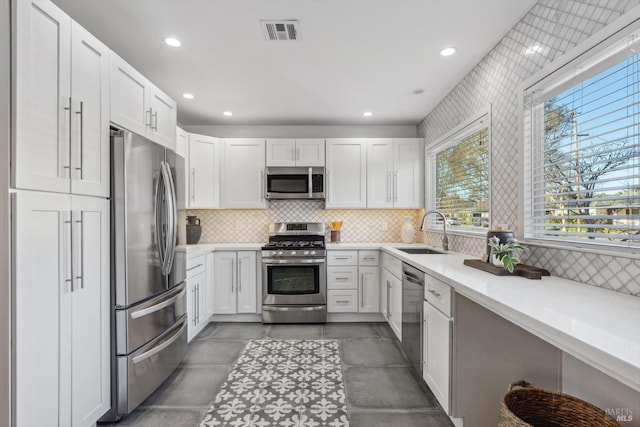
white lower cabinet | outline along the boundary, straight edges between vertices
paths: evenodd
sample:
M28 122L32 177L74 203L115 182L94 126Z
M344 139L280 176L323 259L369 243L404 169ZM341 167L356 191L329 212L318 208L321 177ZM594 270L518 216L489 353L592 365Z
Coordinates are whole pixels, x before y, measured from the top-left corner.
M332 313L378 313L380 309L380 286L378 262L379 258L379 251L361 250L363 251L329 251L327 258L327 312Z
M381 292L381 310L388 322L398 339L401 339L402 330L402 282L401 278L402 272L402 261L384 252L382 259Z
M452 290L449 285L429 275L425 275L425 295L423 319L424 323L423 334L423 378L446 413L451 416L451 381L453 320L451 316L452 310Z
M213 314L220 314L258 313L258 308L257 300L258 296L257 256L255 251L229 251L225 252L214 252Z
M206 313L206 302L208 297L207 292L206 259L204 254L200 256L189 258L187 262L186 293L187 307L186 306L188 324L187 331L187 338L190 342L206 325L209 318Z
M15 326L15 424L21 427L48 425L57 426L92 426L110 407L110 212L108 199L35 192L23 193L13 194L13 216L15 269L14 274Z

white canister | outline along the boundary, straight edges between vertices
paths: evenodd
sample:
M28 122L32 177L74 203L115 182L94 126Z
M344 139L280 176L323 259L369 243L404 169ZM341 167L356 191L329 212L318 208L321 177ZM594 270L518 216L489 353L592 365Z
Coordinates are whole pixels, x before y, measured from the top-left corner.
M401 228L401 238L403 243L413 243L416 233L415 227L414 227L412 222L413 218L410 216L405 216L404 219L405 222Z

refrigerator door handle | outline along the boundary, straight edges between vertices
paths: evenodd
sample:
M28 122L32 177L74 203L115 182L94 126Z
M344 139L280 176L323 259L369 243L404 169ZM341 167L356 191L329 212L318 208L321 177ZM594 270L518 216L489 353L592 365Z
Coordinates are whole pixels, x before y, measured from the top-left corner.
M160 192L163 178L163 175L161 171L157 171L156 175L155 192L155 200L154 211L155 223L156 243L158 254L159 259L161 264L161 270L164 275L165 256L164 251L162 225L162 220L161 216L162 212L160 208L161 200L161 196Z
M167 230L165 246L165 261L164 270L166 275L170 274L172 269L176 246L177 224L177 213L175 189L171 173L169 164L163 161L161 165L163 176L165 194L166 224Z

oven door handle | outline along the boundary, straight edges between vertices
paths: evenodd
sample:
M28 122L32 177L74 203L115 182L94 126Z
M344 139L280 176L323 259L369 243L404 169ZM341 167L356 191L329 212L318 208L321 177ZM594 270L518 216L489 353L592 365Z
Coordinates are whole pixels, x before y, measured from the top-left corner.
M326 305L306 306L283 306L263 305L263 310L270 311L311 311L326 310Z
M326 260L321 258L307 259L289 260L269 258L263 258L262 263L268 266L291 265L289 266L302 265L306 266L313 265L324 265Z

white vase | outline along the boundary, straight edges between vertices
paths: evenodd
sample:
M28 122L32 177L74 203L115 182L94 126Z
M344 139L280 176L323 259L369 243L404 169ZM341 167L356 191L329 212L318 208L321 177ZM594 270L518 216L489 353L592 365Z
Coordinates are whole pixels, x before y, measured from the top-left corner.
M404 218L405 222L401 228L401 238L404 243L413 243L416 233L416 231L413 225L411 216L405 216Z

